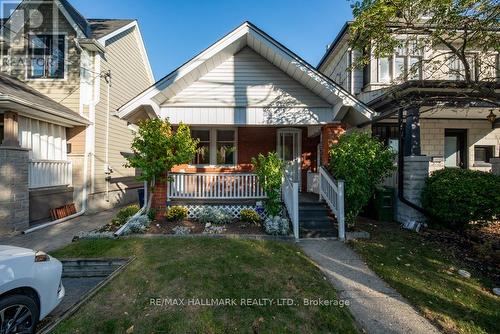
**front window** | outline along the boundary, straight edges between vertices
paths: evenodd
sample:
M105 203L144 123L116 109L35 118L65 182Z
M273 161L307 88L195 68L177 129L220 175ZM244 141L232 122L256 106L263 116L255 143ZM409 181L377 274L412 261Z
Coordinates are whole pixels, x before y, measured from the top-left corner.
M378 82L385 83L386 83L390 82L391 78L390 67L390 62L388 57L383 57L385 58L379 58L378 63Z
M65 35L31 35L29 38L29 49L30 65L29 78L34 79L63 79L65 70Z
M217 152L217 165L228 165L235 164L235 153L236 149L235 140L235 130L217 130L217 142L216 146Z
M192 163L196 165L232 165L236 164L236 152L237 148L236 141L236 129L217 129L213 128L211 129L192 129L191 132L192 137L199 140L197 151L194 159Z
M192 137L199 140L199 142L193 164L199 165L206 164L210 164L210 130L192 130L191 135Z
M477 164L484 164L489 163L491 158L494 156L494 152L495 146L475 146L474 149L474 162Z

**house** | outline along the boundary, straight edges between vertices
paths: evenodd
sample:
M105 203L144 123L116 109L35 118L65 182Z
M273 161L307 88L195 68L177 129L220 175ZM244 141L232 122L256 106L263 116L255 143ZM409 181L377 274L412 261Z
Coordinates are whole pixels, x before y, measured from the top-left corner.
M500 99L499 70L499 53L494 51L480 59L473 51L468 55L475 78L489 87L493 95L492 104L481 98L480 93L470 92L463 83L464 73L461 63L452 57L446 56L439 46L422 46L418 44L418 37L396 36L403 41L403 46L397 48L392 56L378 59L372 56L370 62L363 68L350 67L361 54L349 46L349 23L346 24L329 47L317 68L375 111L376 115L371 121L355 124L358 129L369 131L400 153L398 173L386 181L386 185L397 188L399 198L396 217L399 221L419 221L424 219L419 211L420 195L426 177L435 170L445 168L465 168L489 172L500 167L494 165L499 163L500 137L500 118L498 103ZM425 101L419 106L408 108L404 104L413 99ZM441 66L436 70L436 59ZM432 58L433 62L425 63Z
M137 21L117 19L86 19L66 0L24 1L14 6L10 2L2 3L2 12L11 14L2 21L1 39L0 90L0 136L2 140L0 150L0 230L23 230L36 223L47 221L50 217L49 210L73 203L79 213L96 211L121 205L137 200L137 189L143 186L137 182L135 171L124 167L125 157L129 152L134 130L127 123L113 115L117 108L152 84L154 80Z
M252 172L251 159L261 153L265 154L276 151L287 164L290 178L303 193L318 187L318 168L328 160L328 147L344 130L345 125L367 122L372 119L373 111L347 91L253 24L245 22L202 52L160 80L120 108L118 112L119 117L135 124L140 120L157 117L168 120L175 126L181 122L190 125L193 137L200 139L198 151L194 160L189 164L175 167L170 175L175 179L171 184L156 185L154 206L164 209L168 199L205 203L219 201L230 207L244 201L261 199L263 195Z

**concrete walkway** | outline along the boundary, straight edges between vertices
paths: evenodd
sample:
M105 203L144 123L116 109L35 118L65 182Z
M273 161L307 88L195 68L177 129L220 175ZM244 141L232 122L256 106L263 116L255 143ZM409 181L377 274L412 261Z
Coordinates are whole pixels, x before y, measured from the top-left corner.
M350 304L349 309L361 328L367 333L438 333L440 332L423 317L398 293L378 277L353 250L343 243L338 241L317 239L300 241L299 244L307 255L312 259L327 276L338 292L338 299L349 300Z
M115 215L119 209L104 211L94 214L82 216L73 219L60 224L54 225L34 232L29 234L19 234L12 236L4 236L0 237L0 245L10 245L49 252L60 248L71 243L74 236L78 235L79 232L87 232L100 227L108 223Z

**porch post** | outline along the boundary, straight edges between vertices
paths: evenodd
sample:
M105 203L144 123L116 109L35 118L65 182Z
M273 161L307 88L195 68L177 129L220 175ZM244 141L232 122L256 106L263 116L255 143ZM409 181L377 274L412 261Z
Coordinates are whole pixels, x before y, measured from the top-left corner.
M404 156L421 156L420 132L420 128L419 107L410 107L407 111L407 115L405 133L405 139Z
M1 146L12 147L20 147L18 137L18 114L14 112L10 111L6 111L4 114L4 138Z
M321 164L324 166L328 166L329 162L329 150L331 146L338 143L339 138L345 131L345 127L340 123L331 123L323 126L321 132Z

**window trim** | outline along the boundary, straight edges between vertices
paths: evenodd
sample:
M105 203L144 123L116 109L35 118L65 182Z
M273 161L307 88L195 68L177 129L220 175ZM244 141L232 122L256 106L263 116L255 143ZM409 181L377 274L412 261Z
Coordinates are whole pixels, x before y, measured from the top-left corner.
M53 82L56 81L63 82L68 80L68 53L69 47L68 42L69 40L67 32L49 32L45 33L29 33L27 41L26 53L25 72L25 80L29 82L30 81L42 82L47 81ZM55 36L64 36L64 70L62 78L35 78L31 77L30 72L31 74L30 45L31 37L34 36L50 36L48 35Z
M491 162L487 161L481 161L475 159L477 159L476 152L476 148L485 149L489 149L491 150L490 154L491 153L490 159L495 157L496 146L494 145L483 145L479 144L481 145L475 145L473 146L474 154L474 163L473 161L474 166L481 167L487 167L491 166ZM488 154L485 155L488 156Z
M209 147L210 151L210 164L193 164L192 162L188 164L189 167L202 168L207 168L230 167L236 167L238 164L238 127L191 127L191 130L206 130L210 131L210 143ZM217 130L234 130L234 143L235 147L234 158L234 164L217 164Z

